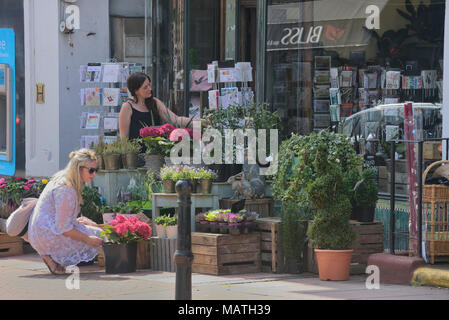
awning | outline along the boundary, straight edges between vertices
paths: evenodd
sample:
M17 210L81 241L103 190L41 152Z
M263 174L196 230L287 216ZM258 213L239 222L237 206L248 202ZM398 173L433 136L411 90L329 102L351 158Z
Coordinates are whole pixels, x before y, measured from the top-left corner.
M380 13L389 0L322 0L318 1L298 2L285 4L273 5L268 6L267 19L267 51L296 49L325 48L353 46L366 46L371 38L370 33L363 28L373 13L371 5Z

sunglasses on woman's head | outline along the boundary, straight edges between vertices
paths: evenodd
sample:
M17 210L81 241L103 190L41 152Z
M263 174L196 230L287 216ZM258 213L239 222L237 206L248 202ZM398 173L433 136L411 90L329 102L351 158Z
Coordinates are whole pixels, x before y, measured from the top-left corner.
M99 170L97 168L87 167L83 166L80 168L86 168L90 170L88 170L89 174L91 174L95 173Z

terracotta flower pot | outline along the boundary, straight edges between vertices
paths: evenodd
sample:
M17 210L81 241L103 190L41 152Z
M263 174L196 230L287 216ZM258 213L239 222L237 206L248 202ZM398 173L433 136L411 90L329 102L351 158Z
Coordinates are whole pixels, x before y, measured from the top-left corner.
M119 170L121 166L121 158L120 154L107 154L109 155L104 155L104 159L105 167L106 170Z
M166 226L160 224L156 224L156 235L160 238L167 238L166 230Z
M353 249L345 250L329 250L315 249L316 257L318 266L319 276L320 280L348 280L350 273L350 265Z
M166 229L167 238L176 238L177 236L177 227L179 226L175 225L173 226L167 226Z
M123 167L129 169L134 169L138 167L138 155L134 153L129 153L122 156L123 162Z

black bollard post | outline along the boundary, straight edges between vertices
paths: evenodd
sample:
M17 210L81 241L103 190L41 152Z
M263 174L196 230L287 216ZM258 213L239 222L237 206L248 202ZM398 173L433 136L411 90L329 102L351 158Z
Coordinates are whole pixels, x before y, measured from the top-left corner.
M192 283L191 279L192 269L192 263L193 257L191 249L191 221L190 217L191 213L191 194L192 186L189 180L179 180L175 186L176 191L178 194L178 224L177 247L175 253L174 260L176 267L176 287L175 300L191 300L192 290Z

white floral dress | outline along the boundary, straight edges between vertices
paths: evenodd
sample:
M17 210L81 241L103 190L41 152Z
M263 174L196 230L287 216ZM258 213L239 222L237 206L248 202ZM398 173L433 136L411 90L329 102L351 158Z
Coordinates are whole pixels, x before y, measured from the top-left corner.
M93 260L98 253L97 249L90 246L84 242L72 239L62 234L74 228L83 233L89 235L99 236L102 230L97 227L83 225L77 222L77 217L80 209L76 192L74 189L61 183L57 184L50 182L43 191L30 218L28 230L29 241L33 248L41 255L50 255L54 261L65 267L72 265L76 265L81 262L87 262Z

